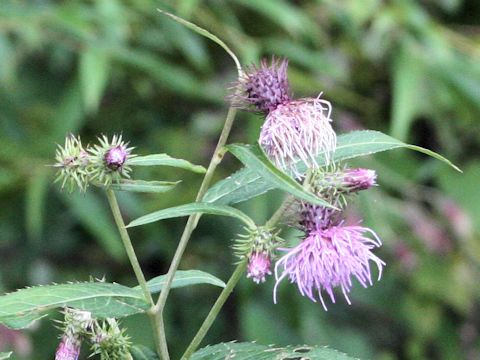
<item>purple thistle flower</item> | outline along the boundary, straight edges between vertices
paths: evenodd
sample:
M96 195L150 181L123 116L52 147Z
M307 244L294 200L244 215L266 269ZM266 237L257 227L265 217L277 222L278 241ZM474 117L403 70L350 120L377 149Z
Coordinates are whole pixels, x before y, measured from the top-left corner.
M259 143L272 161L280 168L293 171L295 176L299 177L295 162L301 159L308 167L319 168L315 158L318 154L323 153L327 164L332 160L332 155L336 146L336 135L331 126L331 103L320 98L321 94L316 98L309 98L291 101L279 105L267 115L265 123L262 127L259 139Z
M270 269L271 263L270 257L267 253L261 252L255 252L249 257L249 261L247 267L247 278L251 278L257 284L265 282L266 275L271 275L272 273Z
M105 162L108 168L115 171L116 170L122 167L126 160L128 155L129 155L129 152L126 146L122 144L120 144L116 146L111 148L106 152L105 157Z
M284 59L280 60L273 58L269 67L267 60L263 59L259 68L254 65L248 68L243 76L234 87L235 93L231 95L232 105L241 108L248 110L253 108L254 110L267 114L277 108L277 106L290 101L288 80L287 75L288 60Z
M343 185L347 188L349 192L355 192L368 189L376 185L376 171L369 169L357 168L355 169L345 169L343 175Z
M56 351L55 360L77 360L79 356L81 344L79 340L74 337L65 335L62 339Z
M275 272L276 283L274 289L274 303L276 303L277 288L282 280L288 276L291 283L295 282L302 296L306 296L313 301L317 301L317 294L325 310L327 310L322 294L323 290L327 293L333 303L335 303L334 288L340 287L348 304L351 304L348 294L352 287L352 275L356 278L364 288L372 284L371 272L369 262L373 260L379 271L378 281L381 277L382 268L385 264L382 260L373 254L371 250L381 245L380 238L370 229L359 226L345 226L341 224L324 229L314 229L308 233L306 238L297 246L292 249L279 249L288 252L276 263ZM364 236L365 232L372 234L374 239Z

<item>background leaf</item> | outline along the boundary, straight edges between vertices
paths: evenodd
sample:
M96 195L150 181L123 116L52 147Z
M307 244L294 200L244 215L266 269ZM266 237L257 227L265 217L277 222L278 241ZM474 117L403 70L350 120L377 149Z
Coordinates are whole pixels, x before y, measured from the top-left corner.
M101 202L95 193L87 192L84 194L75 193L71 194L65 194L62 198L65 202L69 204L71 210L102 246L105 252L118 261L125 258L125 253L117 230L105 204Z
M103 93L108 81L109 59L105 53L96 48L88 48L81 54L79 68L80 76L80 80L85 107L88 112L96 112L102 98Z
M135 345L131 348L130 352L133 357L134 360L158 360L158 356L157 355L154 351L150 349L145 346L139 345Z

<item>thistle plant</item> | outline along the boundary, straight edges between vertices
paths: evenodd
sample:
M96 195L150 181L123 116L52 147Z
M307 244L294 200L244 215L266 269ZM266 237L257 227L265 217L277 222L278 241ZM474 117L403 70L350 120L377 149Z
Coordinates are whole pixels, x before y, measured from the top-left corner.
M207 168L165 154L133 155L128 143L121 135L101 136L84 148L79 137L67 135L64 147L59 146L55 155L57 178L61 189L87 191L90 184L100 187L104 192L138 286L130 287L105 281L58 284L24 289L0 298L0 322L9 326L24 327L44 316L47 311L58 306L66 307L60 344L55 359L78 359L82 342L90 344L93 357L104 359L170 359L164 311L172 287L209 283L222 287L222 291L181 358L209 359L214 353L216 358L263 358L265 348L257 352L257 345L240 343L211 346L196 352L235 286L244 278L249 278L259 286L273 285L270 275L274 273L273 303L278 303L280 287L286 279L295 284L301 295L321 304L327 311L326 297L335 302L337 293L342 293L348 304L356 302L350 292L358 285L365 287L371 286L376 276L379 281L386 263L376 254L381 245L380 236L372 230L359 224L347 225L345 211L354 195L376 185L377 175L375 170L345 167L342 160L392 149L392 138L378 132L361 131L337 136L332 127L333 107L321 94L310 98L293 99L288 82L288 61L284 59L262 60L259 66L249 65L244 72L239 61L227 45L213 35L195 25L165 12L174 20L214 41L228 52L236 64L238 75L225 123ZM199 270L178 271L178 267L202 214L226 216L243 224L244 230L225 250L231 249L238 259L230 279L225 283L214 276ZM161 193L174 190L176 182L137 179L135 171L136 166L168 166L205 174L194 202L155 211L125 224L116 196L117 191ZM129 233L130 228L180 216L189 216L167 272L147 280ZM231 205L256 197L272 189L282 190L286 199L268 221L259 225L247 214ZM238 109L256 112L263 123L257 145L226 144ZM119 319L139 313L148 315L156 350L146 350L129 340L128 329L120 328ZM245 168L211 186L213 175L228 150L243 163ZM302 358L311 352L311 359L332 357L332 350L306 346L302 352ZM298 244L290 246L288 241L283 239L283 232L287 226L293 226L302 232ZM298 353L292 354L292 347L268 349L269 358L298 358ZM349 151L336 151L347 146ZM451 165L447 159L434 155Z

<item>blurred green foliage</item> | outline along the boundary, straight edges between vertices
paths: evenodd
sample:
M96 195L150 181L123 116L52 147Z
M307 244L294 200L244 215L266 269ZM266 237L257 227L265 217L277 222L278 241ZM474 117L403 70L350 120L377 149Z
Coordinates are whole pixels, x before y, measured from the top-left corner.
M322 91L334 106L334 125L339 132L368 127L439 152L463 168L464 174L456 173L442 163L407 151L392 152L355 162L378 170L380 187L358 198L351 219L362 219L385 241L380 255L388 264L383 279L370 289L354 288L352 307L340 302L326 311L299 295L293 285L282 285L279 305L272 306L273 279L261 286L243 280L207 338L208 342L257 339L259 343L328 345L360 358L389 359L479 359L480 287L478 283L480 256L479 193L480 163L480 3L473 1L449 0L322 0L233 0L229 1L77 0L4 0L0 1L0 273L0 288L4 291L35 284L88 279L89 275L132 286L134 282L103 194L92 190L85 195L60 193L57 186L51 185L54 150L68 132L81 134L83 142L93 142L96 135L122 133L141 154L165 152L206 166L228 106L223 99L236 73L230 58L217 46L156 12L158 6L196 23L223 39L247 65L271 54L290 58L289 76L296 96L313 96ZM231 240L241 228L224 219L205 216L196 232L180 268L199 268L226 280L232 271ZM167 327L174 354L179 355L200 324L219 291L205 286L174 290L167 308ZM164 168L138 170L134 177L161 180L183 180L176 192L152 195L122 194L120 201L127 221L157 209L193 201L202 176ZM183 226L183 220L169 220L130 231L148 278L165 273ZM16 349L15 359L45 359L53 356L58 334L49 320L21 334L0 329L0 350ZM254 114L240 114L230 140L255 143L262 119ZM259 222L269 217L282 199L276 191L240 206ZM135 341L151 346L149 322L141 315L123 321ZM217 175L218 180L240 166L229 156Z

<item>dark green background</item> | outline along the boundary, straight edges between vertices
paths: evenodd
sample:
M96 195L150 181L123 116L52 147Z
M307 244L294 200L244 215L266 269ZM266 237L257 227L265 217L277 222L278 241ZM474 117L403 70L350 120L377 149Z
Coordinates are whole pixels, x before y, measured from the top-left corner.
M212 343L236 339L279 344L301 343L328 345L363 359L479 359L479 267L480 159L480 7L477 1L346 0L304 1L262 0L206 1L97 0L87 1L0 1L0 289L5 292L30 285L88 279L89 275L129 285L135 284L102 193L93 189L85 195L61 193L52 183L55 147L70 132L81 135L84 142L95 142L95 135L121 133L142 154L163 152L207 166L227 110L225 96L236 75L234 65L221 48L156 12L158 6L199 24L223 39L246 65L273 54L290 58L289 76L295 97L316 96L321 90L333 106L334 128L340 133L360 128L379 130L406 141L440 152L465 170L461 175L438 161L404 150L364 158L354 164L377 169L380 186L357 198L350 211L352 218L364 218L363 224L374 229L385 242L378 255L388 263L382 280L367 290L357 284L352 292L353 306L346 305L341 296L327 311L299 295L294 285L282 284L279 305L272 306L273 279L260 286L243 279L207 338ZM180 268L199 268L226 280L233 269L232 240L242 227L229 219L204 216L190 243ZM173 354L178 356L195 332L219 291L216 287L200 286L172 291L167 311L168 336ZM127 221L154 210L193 201L202 176L187 172L163 168L137 170L134 177L155 180L183 180L177 191L158 195L121 194L120 201ZM131 234L148 278L165 272L185 222L181 218L132 229ZM52 359L59 335L51 320L46 320L19 335L0 329L0 350L17 349L15 359ZM242 112L238 117L230 140L255 143L263 118ZM281 193L272 193L239 206L260 223L270 216L281 201ZM123 321L135 342L151 345L150 330L147 320L140 316ZM239 163L228 155L215 177L220 180L239 167Z

